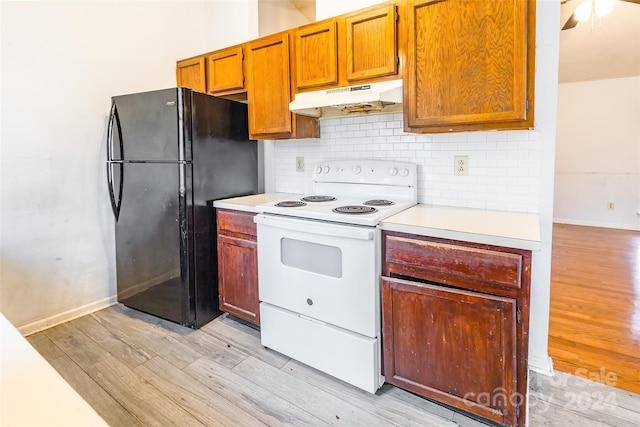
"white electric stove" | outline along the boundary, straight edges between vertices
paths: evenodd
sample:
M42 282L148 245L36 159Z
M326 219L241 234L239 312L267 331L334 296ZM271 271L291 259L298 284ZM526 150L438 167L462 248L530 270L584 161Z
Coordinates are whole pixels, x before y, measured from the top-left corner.
M379 283L381 255L379 222L385 218L417 204L417 167L409 163L377 160L337 160L322 162L313 171L313 194L301 195L282 202L259 205L260 214L256 215L261 329L261 340L263 345L372 393L385 383L381 373L381 324Z

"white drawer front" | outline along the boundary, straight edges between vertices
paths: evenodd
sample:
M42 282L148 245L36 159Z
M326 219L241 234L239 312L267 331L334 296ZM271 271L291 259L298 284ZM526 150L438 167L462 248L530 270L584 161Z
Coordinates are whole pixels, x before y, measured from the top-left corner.
M261 326L261 341L263 345L346 382L374 394L384 381L380 374L380 344L378 340L350 332L340 328L309 319L299 315L273 306L263 302L260 306Z

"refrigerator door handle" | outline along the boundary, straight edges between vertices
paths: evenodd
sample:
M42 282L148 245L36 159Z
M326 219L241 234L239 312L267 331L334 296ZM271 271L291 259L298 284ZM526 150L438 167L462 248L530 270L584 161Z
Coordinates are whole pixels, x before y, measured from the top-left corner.
M122 131L118 113L115 101L112 101L112 105L110 111L107 133L107 160L124 160L124 154L123 150L124 146L122 136ZM113 139L114 123L117 127L117 131L119 140L119 159L113 159Z
M123 168L124 164L121 162L107 162L107 174L108 188L111 204L112 209L116 222L118 221L121 208L123 189L124 176L123 172ZM117 201L114 192L113 171L113 167L119 166L120 177L119 181L118 196Z

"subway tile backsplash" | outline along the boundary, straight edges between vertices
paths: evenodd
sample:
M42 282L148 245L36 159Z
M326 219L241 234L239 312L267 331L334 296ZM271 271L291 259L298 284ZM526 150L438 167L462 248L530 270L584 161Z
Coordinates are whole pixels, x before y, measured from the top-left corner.
M534 131L503 131L432 134L412 134L403 132L403 114L397 113L325 118L320 119L321 139L273 141L273 167L275 191L306 194L312 191L311 174L316 163L329 159L356 158L378 158L410 162L418 165L418 197L420 203L508 211L539 213L540 172L540 155L539 134ZM469 159L469 176L454 176L454 155L466 155ZM305 172L296 172L296 156L304 156Z

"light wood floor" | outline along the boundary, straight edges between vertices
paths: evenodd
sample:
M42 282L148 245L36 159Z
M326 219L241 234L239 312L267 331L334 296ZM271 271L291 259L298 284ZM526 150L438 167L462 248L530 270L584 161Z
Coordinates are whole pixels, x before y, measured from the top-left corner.
M225 316L218 318L196 331L143 314L120 305L117 305L29 336L28 340L95 409L111 426L266 426L394 426L446 427L451 426L484 426L484 424L387 384L374 395L362 391L261 346L258 332ZM634 427L640 425L640 396L561 373L552 378L532 373L530 383L530 426L601 426Z
M640 393L640 232L624 230L559 224L555 224L553 230L549 343L549 352L556 370L590 378L622 389Z

